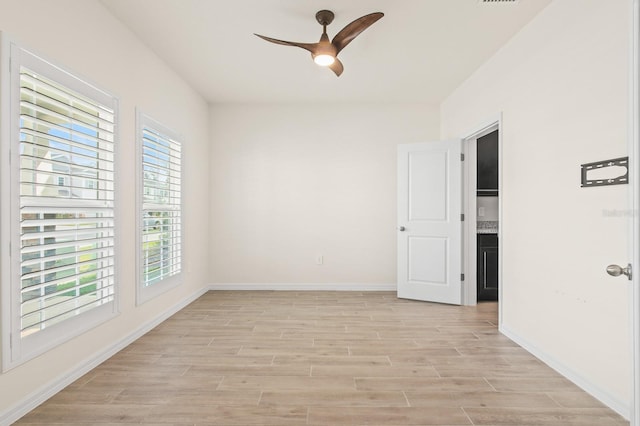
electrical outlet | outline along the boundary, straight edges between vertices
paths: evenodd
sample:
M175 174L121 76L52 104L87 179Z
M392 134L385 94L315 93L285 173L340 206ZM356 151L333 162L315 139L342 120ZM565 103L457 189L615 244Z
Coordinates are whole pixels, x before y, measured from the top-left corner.
M316 264L319 265L323 265L323 255L318 255L316 258Z

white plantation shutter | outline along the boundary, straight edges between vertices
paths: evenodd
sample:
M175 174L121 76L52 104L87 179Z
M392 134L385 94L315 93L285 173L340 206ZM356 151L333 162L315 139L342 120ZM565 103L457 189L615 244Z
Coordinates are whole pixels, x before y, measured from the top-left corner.
M114 299L114 236L113 215L114 193L113 181L114 121L115 115L113 109L98 104L22 66L20 73L20 152L21 306L21 332L24 337Z
M139 146L141 166L141 196L140 257L139 268L140 278L139 293L142 302L166 288L177 284L175 279L169 279L181 273L182 251L181 166L182 161L181 144L173 132L144 115L139 114Z
M12 46L12 120L16 130L12 132L12 198L11 217L13 233L12 240L12 344L12 361L18 361L80 332L105 318L92 313L88 322L84 315L94 311L113 315L115 310L114 150L117 100L16 46Z

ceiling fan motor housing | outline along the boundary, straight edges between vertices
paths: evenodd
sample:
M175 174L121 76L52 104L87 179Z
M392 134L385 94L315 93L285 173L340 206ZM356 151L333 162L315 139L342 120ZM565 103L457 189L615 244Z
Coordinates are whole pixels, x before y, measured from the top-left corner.
M326 10L321 10L316 13L316 19L319 24L323 26L326 26L331 24L334 19L334 14L332 11Z

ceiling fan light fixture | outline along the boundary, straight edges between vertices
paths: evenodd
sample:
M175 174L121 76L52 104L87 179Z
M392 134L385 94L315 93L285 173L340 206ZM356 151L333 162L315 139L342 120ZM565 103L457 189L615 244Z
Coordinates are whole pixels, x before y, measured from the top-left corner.
M313 59L316 64L322 66L328 66L332 65L335 61L335 57L329 54L318 54L320 55L315 55Z
M334 13L328 10L322 10L316 13L316 20L323 28L323 32L318 43L303 43L280 40L253 33L258 37L266 41L277 44L298 47L310 52L315 63L321 66L330 68L337 76L341 75L344 69L342 62L337 58L338 54L354 39L361 33L385 15L380 12L376 12L365 15L355 20L346 26L336 34L332 41L329 38L325 28L334 20Z

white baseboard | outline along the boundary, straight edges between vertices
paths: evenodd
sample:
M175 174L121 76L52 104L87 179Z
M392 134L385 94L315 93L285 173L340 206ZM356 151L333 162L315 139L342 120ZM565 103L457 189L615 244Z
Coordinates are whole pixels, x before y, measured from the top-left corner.
M9 425L16 421L69 385L96 367L139 338L208 291L206 287L186 298L169 308L152 320L147 322L129 334L94 356L86 360L75 368L39 388L15 406L7 410L0 414L0 425Z
M396 291L396 283L385 284L365 283L213 283L208 285L208 290L216 291L217 290L255 291L364 291Z
M595 398L619 414L627 420L630 420L631 409L629 401L622 401L598 386L588 379L565 364L561 362L512 330L503 324L500 327L500 332L562 375Z

